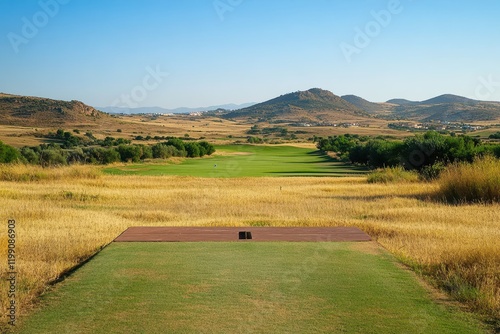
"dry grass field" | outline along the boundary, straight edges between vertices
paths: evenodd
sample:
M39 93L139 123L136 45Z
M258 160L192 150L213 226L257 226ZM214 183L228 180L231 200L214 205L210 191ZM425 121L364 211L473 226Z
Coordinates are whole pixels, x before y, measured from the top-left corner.
M103 139L108 136L118 138L132 139L140 135L144 137L149 136L168 136L183 137L188 134L190 138L198 139L203 137L213 143L220 144L232 143L239 140L245 142L248 136L247 132L255 124L246 120L228 120L215 117L182 115L162 116L130 115L126 116L121 115L108 118L100 123L91 125L75 124L67 123L62 129L71 132L76 128L82 133L76 136L83 137L85 132L90 131L99 139ZM290 133L298 132L296 142L302 142L307 141L315 135L324 137L349 133L369 136L388 135L401 138L412 134L411 133L389 129L385 120L373 120L369 127L351 127L347 128L327 126L303 127L293 127L285 124L281 126L288 129ZM1 125L0 130L0 141L15 147L35 146L48 141L41 136L51 131L55 132L58 128L9 126ZM275 127L277 124L259 123L260 128ZM272 137L271 139L281 139Z
M500 204L452 206L430 200L428 196L436 191L438 185L428 183L368 184L365 178L260 178L208 179L188 177L103 176L96 167L73 167L54 170L43 170L32 167L2 167L0 169L0 197L3 209L0 218L6 230L8 218L17 221L17 236L19 284L18 288L22 314L27 313L39 294L46 290L49 283L111 241L129 226L354 226L362 228L393 254L449 291L458 299L497 318L500 310L500 219ZM0 253L0 277L5 278L6 251ZM6 286L2 284L0 293L2 310L6 310ZM0 249L7 250L7 240L3 230L0 239Z

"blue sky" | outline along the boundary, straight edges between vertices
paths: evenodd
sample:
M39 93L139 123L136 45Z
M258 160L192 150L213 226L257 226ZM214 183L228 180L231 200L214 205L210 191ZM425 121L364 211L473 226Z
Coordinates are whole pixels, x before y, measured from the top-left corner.
M94 106L163 107L195 107L231 103L260 102L289 92L317 87L329 90L338 95L353 94L378 102L394 98L421 100L447 93L488 100L500 100L500 44L498 40L500 29L500 0L469 1L395 0L43 0L0 0L0 92L68 100L77 99Z

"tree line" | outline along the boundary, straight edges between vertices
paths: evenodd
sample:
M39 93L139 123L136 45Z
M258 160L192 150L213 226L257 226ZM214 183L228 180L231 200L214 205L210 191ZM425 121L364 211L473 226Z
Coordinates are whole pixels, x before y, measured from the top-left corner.
M465 135L453 136L443 135L435 131L430 131L423 134L418 134L413 137L409 137L403 140L389 139L380 137L376 138L349 134L345 135L333 136L326 138L315 138L318 149L327 152L334 152L341 159L350 163L364 165L374 169L379 168L401 166L409 170L418 170L424 177L431 178L436 177L445 166L457 162L473 162L476 157L491 155L500 158L500 145L484 142L479 139Z
M87 133L86 137L91 141L72 135L71 133L58 130L55 134L48 135L59 142L57 143L43 144L32 147L15 148L0 142L0 163L14 163L18 162L39 165L44 167L75 164L109 164L117 162L138 162L147 159L167 159L171 157L182 157L193 158L211 155L215 152L215 146L205 141L187 143L178 138L172 138L166 141L152 145L133 144L128 140L109 137L103 140L97 140Z

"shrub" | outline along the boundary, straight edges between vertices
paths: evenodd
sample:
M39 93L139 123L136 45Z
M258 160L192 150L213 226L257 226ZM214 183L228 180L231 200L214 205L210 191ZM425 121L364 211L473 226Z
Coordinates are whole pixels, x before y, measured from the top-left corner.
M21 154L28 163L33 164L38 164L39 162L39 156L37 152L36 152L31 148L27 147L23 147L21 150Z
M0 163L9 163L16 162L21 160L21 155L18 150L13 147L4 144L0 140Z
M500 139L500 132L496 132L495 134L491 134L489 137L489 139Z
M187 152L187 156L191 158L201 157L200 146L196 143L187 143L185 147Z
M428 166L424 166L420 171L420 175L421 179L428 181L431 181L437 179L445 169L446 168L445 164L441 162L438 162L433 165Z
M486 156L477 160L473 163L462 163L452 165L443 172L439 180L440 188L437 195L445 199L450 202L454 203L479 202L485 203L500 202L500 160L490 156Z
M206 155L212 155L216 151L215 147L211 144L205 141L201 141L203 142L199 142L200 147L204 149L205 156Z
M130 162L128 161L136 162L140 161L141 155L142 155L142 151L139 146L131 145L121 145L119 146L118 146L117 150L120 155L122 163L123 162Z
M44 167L58 166L62 166L67 164L67 160L62 150L55 148L50 148L46 149L42 149L39 156L39 160L40 164Z
M247 138L247 142L253 144L262 144L264 142L262 138L250 136L248 137Z
M386 183L409 182L416 182L420 179L417 173L412 171L406 171L403 167L399 167L394 167L379 169L373 172L368 175L368 183Z
M140 159L142 160L154 158L153 157L152 147L150 146L144 145L140 145L141 154Z

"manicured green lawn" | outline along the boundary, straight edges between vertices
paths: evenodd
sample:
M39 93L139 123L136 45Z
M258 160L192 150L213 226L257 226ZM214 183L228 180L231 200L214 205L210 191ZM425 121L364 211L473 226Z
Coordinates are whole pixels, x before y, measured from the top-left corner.
M30 317L21 321L19 333L244 333L468 333L482 333L475 321L445 305L439 305L429 299L429 293L417 283L412 273L399 268L392 256L370 243L120 243L112 244L42 299L42 307Z
M148 163L128 165L124 167L108 168L104 169L105 173L123 175L173 175L207 177L243 177L266 176L341 176L365 173L365 169L352 166L337 162L313 149L302 148L287 146L267 146L234 145L230 146L218 146L216 151L225 154L199 159L185 159L181 164L170 164Z

